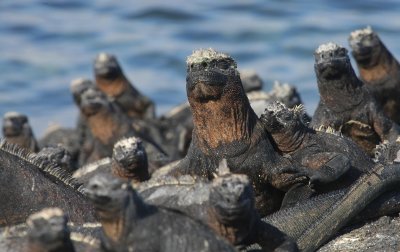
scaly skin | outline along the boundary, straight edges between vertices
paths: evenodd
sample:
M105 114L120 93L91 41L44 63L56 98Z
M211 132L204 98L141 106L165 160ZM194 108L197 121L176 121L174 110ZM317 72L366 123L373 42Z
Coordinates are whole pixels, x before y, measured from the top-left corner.
M384 111L387 116L397 123L400 123L400 102L398 97L400 96L400 64L393 56L380 39L377 33L373 31L369 26L367 28L354 31L350 34L349 43L352 49L352 54L357 64L360 75L360 79L365 83L377 101L383 108Z
M372 156L374 147L385 140L395 141L399 133L399 127L388 118L363 84L357 77L351 65L346 49L337 45L332 43L328 43L320 46L315 53L315 68L320 96L321 99L312 119L311 126L315 128L324 127L330 127L355 141L362 149Z
M315 194L341 188L347 187L351 184L362 174L369 171L374 167L374 161L352 141L346 137L331 133L317 131L308 127L303 121L304 115L304 110L301 106L293 109L288 108L283 104L279 102L269 104L261 118L266 128L271 135L274 143L276 147L283 155L288 156L295 162L304 167L318 171L310 179L310 183L314 184L311 196ZM298 199L300 195L294 195L293 197ZM298 190L291 192L296 194Z
M287 208L263 219L267 222L277 227L277 228L291 237L296 241L301 251L314 251L345 225L371 202L385 192L394 189L400 181L400 164L384 166L380 164L375 166L371 172L363 175L347 190L342 191L316 197L303 204L299 204L292 208ZM388 194L397 201L397 209L398 211L398 191L396 196Z
M9 112L4 115L3 120L3 135L6 140L10 143L16 144L20 146L33 152L39 151L38 145L36 140L33 134L33 132L29 124L27 116L16 112Z
M150 177L148 169L148 165L146 152L143 146L142 141L138 138L133 137L122 139L115 144L114 147L112 156L109 162L92 163L77 170L72 176L85 185L95 174L104 173L112 174L122 179L128 180L135 184L149 179Z
M19 147L8 143L4 139L0 143L0 210L1 214L0 219L0 226L13 225L23 222L31 214L45 207L59 207L64 210L71 220L78 224L86 222L95 222L94 211L91 205L80 191L82 187L73 180L68 173L56 166L46 166L40 163L40 159L34 154L30 153Z
M97 86L99 89L110 97L112 97L115 102L129 117L143 119L155 119L155 108L154 104L150 99L139 92L128 80L125 76L115 56L101 52L96 58L94 62L94 72Z
M158 207L146 204L130 186L117 178L104 174L98 174L90 180L86 190L86 193L93 202L103 227L103 233L102 246L105 251L197 251L234 251L227 241L219 237L207 227L201 223L194 220L179 212Z
M231 172L246 174L249 178L254 188L256 200L256 207L262 216L277 210L280 206L285 191L298 182L306 182L309 174L305 174L308 170L304 170L300 167L296 167L288 160L276 153L269 139L269 134L250 106L249 101L242 87L239 74L236 69L236 62L226 54L217 53L213 49L196 51L188 58L187 79L187 93L193 116L194 127L191 145L185 158L167 173L176 176L187 174L198 175L211 180L221 159L226 159Z

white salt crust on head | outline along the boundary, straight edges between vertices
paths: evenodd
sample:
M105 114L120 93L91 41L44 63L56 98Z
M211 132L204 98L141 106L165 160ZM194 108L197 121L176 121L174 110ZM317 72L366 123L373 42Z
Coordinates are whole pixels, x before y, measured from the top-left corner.
M38 212L33 214L28 217L27 222L28 225L31 226L33 225L33 221L36 219L43 219L48 220L54 217L60 217L64 216L64 215L63 211L59 208L46 208Z
M4 114L4 118L11 118L22 117L26 117L26 116L20 113L13 111L9 111L11 112L7 112Z
M118 141L114 146L114 150L118 148L127 149L137 149L140 144L142 143L141 139L135 137L131 137L129 138L125 138L121 140Z
M232 59L233 61L233 58L227 54L215 51L214 49L210 48L208 49L199 49L194 51L191 55L187 57L186 63L189 65L195 63L199 63L205 61L209 61L217 59Z
M365 36L369 35L374 34L374 32L371 27L372 26L367 26L367 27L363 29L359 29L354 31L350 33L350 39L360 39Z
M114 55L103 52L102 52L98 54L96 58L96 62L107 62L113 60L115 60L115 56Z
M342 48L343 48L343 47L337 44L332 42L327 42L329 43L322 44L316 49L315 53L319 54L322 53L332 51L338 50Z

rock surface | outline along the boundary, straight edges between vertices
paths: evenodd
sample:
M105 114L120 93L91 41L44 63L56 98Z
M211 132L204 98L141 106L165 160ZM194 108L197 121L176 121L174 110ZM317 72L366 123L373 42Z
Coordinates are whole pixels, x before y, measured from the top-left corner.
M346 251L364 251L368 252L379 251L400 251L400 216L393 217L385 216L373 221L356 225L345 229L335 238L318 250L319 252Z

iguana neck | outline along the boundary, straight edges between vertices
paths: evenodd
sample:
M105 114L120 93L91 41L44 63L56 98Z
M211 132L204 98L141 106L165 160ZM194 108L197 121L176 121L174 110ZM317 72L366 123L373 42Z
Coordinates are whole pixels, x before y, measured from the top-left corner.
M306 126L298 124L295 128L295 130L284 130L283 132L271 133L271 135L277 147L282 153L289 154L299 149L303 142L306 137L309 130Z
M105 93L109 96L114 97L120 96L124 91L128 90L129 81L127 80L123 74L112 80L107 79L100 77L96 77L96 81L97 85L101 91Z
M208 153L210 148L212 149L229 147L233 143L250 144L252 133L257 121L257 117L251 108L247 97L240 97L237 99L233 99L222 96L220 100L214 101L212 100L204 103L195 101L190 101L191 108L193 115L194 129L193 133L198 141L198 145L203 152Z
M118 132L118 128L122 125L120 125L120 120L118 120L118 116L111 110L104 111L102 110L94 115L90 116L87 120L92 133L94 137L100 140L103 144L107 144L111 143L116 132Z
M317 80L321 99L324 104L331 110L335 112L342 112L355 109L356 107L364 101L364 91L362 82L358 79L354 72L354 71L351 67L338 79L330 80L317 76Z
M393 78L397 79L400 72L400 66L396 59L392 55L386 48L383 43L380 43L380 51L376 57L371 64L366 65L362 64L358 64L360 76L365 82L372 85L381 84L385 83L388 79Z
M231 221L221 221L218 216L218 215L212 207L207 211L209 212L208 217L208 225L218 234L226 239L232 244L236 245L245 243L249 239L251 239L252 231L255 224L257 213L248 214L245 216L241 216L241 217Z

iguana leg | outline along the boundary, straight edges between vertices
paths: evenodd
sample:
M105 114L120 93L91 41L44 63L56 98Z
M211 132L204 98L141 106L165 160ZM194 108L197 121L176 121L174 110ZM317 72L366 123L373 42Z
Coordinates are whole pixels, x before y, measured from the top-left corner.
M340 153L330 152L325 152L312 155L308 155L302 159L302 166L307 169L305 172L310 179L309 184L319 183L328 183L334 181L344 174L352 166L348 157Z

